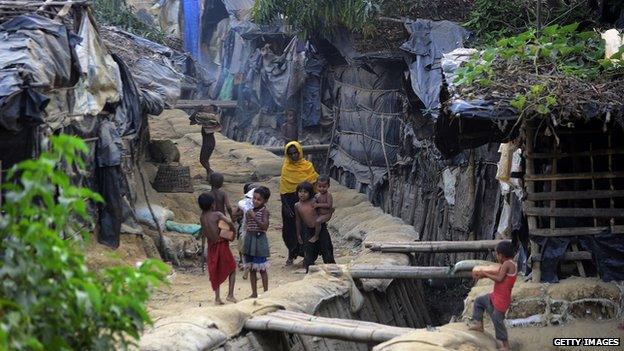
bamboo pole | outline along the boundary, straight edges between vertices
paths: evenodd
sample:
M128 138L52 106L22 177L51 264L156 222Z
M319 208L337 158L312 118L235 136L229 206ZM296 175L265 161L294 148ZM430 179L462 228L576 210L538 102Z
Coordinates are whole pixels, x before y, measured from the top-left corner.
M345 268L347 272L352 278L365 279L440 279L463 278L472 278L472 271L464 271L452 273L452 267L424 267L384 265L353 265ZM323 270L333 275L340 276L343 274L343 270L339 267L335 265L324 265L322 266L310 266L310 272L315 272Z
M527 158L525 167L526 173L524 177L525 184L528 194L532 194L535 193L535 183L528 178L535 174L534 165L534 160ZM525 155L533 153L534 131L531 125L526 127L525 142ZM531 269L532 281L539 283L541 280L541 262L533 259L531 262ZM537 228L537 218L527 214L527 219L529 234L531 236ZM530 240L531 257L537 256L540 252L539 245L534 240ZM535 202L528 200L524 202L529 206L535 206Z
M330 144L316 144L312 145L303 145L302 148L304 154L315 154L324 153L329 150ZM277 147L264 147L263 149L278 155L284 155L284 147L279 146Z
M178 100L176 104L173 105L173 108L179 109L192 108L196 108L206 106L214 105L221 108L234 108L238 105L236 100Z
M245 328L251 330L284 332L292 334L300 334L328 338L345 340L366 343L381 343L396 337L402 335L412 332L414 329L396 327L380 324L355 320L332 318L317 317L312 315L289 311L277 311L266 315L254 317L246 321Z
M478 240L474 241L432 241L420 242L398 243L368 243L364 246L373 251L385 252L406 253L421 252L430 253L445 252L449 253L456 252L470 252L489 251L494 250L497 244L501 242L501 240Z

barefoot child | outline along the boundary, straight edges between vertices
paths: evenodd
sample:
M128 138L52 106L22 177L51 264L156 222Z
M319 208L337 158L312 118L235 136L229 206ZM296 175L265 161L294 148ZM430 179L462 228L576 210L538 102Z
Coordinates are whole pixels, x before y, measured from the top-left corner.
M269 225L269 213L266 204L270 196L270 190L264 186L260 186L255 189L253 193L253 208L245 213L245 220L246 232L244 240L243 251L245 264L244 265L250 272L250 280L252 291L251 298L255 298L258 296L257 289L257 272L260 272L264 291L268 291L268 261L267 259L270 255L268 239L266 235Z
M330 186L330 178L325 175L318 176L316 187L319 193L315 195L315 202L313 205L317 212L318 217L316 221L315 230L315 235L309 239L309 243L315 243L319 238L322 227L330 220L334 211L333 204L333 198L331 194L328 190Z
M495 330L495 336L502 344L502 350L510 350L507 332L504 322L506 312L511 302L511 292L517 277L517 266L512 259L514 255L512 243L509 241L502 241L495 247L497 261L502 264L500 269L495 273L485 271L475 276L475 279L486 277L494 281L494 287L492 293L480 296L475 299L472 319L474 323L469 329L483 332L483 315L484 311L489 314L493 322Z
M208 257L207 262L209 278L213 289L215 292L215 304L219 305L223 304L220 297L220 286L225 280L229 278L228 295L226 300L232 302L236 302L234 295L234 290L236 270L236 266L234 258L230 250L228 241L220 237L219 222L223 221L229 226L231 231L235 230L233 223L221 212L215 211L214 206L214 199L211 195L204 193L199 196L198 202L202 212L200 219L202 234L208 241Z
M303 182L297 186L297 193L300 201L295 204L295 211L297 234L298 242L304 246L304 265L307 274L310 265L314 264L319 254L322 255L324 263L335 263L333 252L333 246L325 224L321 225L321 230L317 241L313 242L309 240L315 236L315 229L318 217L315 206L313 185L308 182Z
M210 179L211 191L208 193L214 198L215 204L215 211L218 211L224 214L229 214L230 218L232 218L232 209L230 205L228 196L222 189L224 181L224 178L222 174L214 172L210 175Z

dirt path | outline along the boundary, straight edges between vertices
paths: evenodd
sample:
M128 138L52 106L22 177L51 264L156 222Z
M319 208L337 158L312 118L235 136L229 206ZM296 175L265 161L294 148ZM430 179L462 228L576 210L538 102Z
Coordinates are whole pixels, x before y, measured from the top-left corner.
M225 180L224 190L229 194L233 206L241 198L244 183L260 178L259 183L269 187L271 195L268 206L271 215L268 235L271 253L269 275L269 289L273 289L283 284L304 278L301 259L295 261L295 266L283 267L288 253L281 237L281 216L277 177L281 164L281 159L249 145L233 142L218 134L216 150L211 158L211 165L214 170L224 174ZM190 194L166 194L150 193L151 202L167 207L174 212L176 221L197 223L200 213L196 203L197 195L210 188L204 178L206 173L199 163L199 154L201 137L198 126L189 126L186 113L174 109L150 120L151 139L170 139L176 143L180 151L182 164L190 166L196 193ZM186 308L212 304L214 296L206 273L202 273L199 267L187 269L176 269L169 287L161 289L155 293L149 305L150 312L154 320L178 313ZM242 280L242 272L238 271L237 275L235 297L242 300L251 294L249 280ZM340 245L336 245L336 260L341 264L350 261L349 250L341 250ZM230 246L234 255L238 257L236 241ZM227 282L222 287L222 292L227 290Z

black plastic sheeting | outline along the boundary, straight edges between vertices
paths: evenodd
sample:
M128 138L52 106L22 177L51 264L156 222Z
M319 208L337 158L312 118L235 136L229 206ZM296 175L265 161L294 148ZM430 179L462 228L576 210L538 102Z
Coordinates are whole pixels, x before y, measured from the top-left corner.
M35 83L39 86L50 88L71 87L77 79L76 68L77 63L73 47L77 41L75 36L71 35L65 26L48 18L36 15L22 15L14 18L0 25L0 32L3 32L3 38L0 42L0 125L4 129L16 132L25 125L32 126L44 123L45 109L50 99L29 85ZM28 50L18 50L21 48L28 48Z
M455 108L449 111L445 109L435 122L435 128L434 141L437 148L445 158L450 158L460 153L464 150L475 148L488 143L495 143L507 142L516 138L518 130L516 123L517 115L515 111L494 109L494 105L486 102L461 103L457 102L450 106Z
M122 84L122 99L120 105L115 109L114 120L118 133L122 136L129 135L136 133L140 130L142 121L142 115L140 99L140 92L132 77L132 75L127 65L118 56L113 54L112 56L119 67Z
M322 82L322 75L326 64L326 60L318 54L309 51L305 66L306 79L302 88L302 103L300 115L302 120L303 127L315 126L318 125L321 119L321 104Z
M541 278L543 282L547 282L554 283L559 281L558 274L559 262L570 245L574 243L578 243L581 249L592 252L594 265L597 267L598 274L604 282L615 281L624 281L624 236L617 234L605 234L601 235L569 237L535 237L531 238L541 246Z
M335 145L329 153L333 163L333 167L342 169L354 175L356 183L367 184L372 192L383 183L388 170L396 161L401 141L401 132L405 98L403 91L403 64L388 65L381 62L372 62L367 65L349 66L336 73L334 82L336 117ZM381 146L383 139L385 148Z
M423 19L418 19L406 25L411 35L409 40L400 47L404 50L416 56L409 66L412 88L424 105L428 115L437 118L440 105L440 91L443 84L443 77L441 63L442 55L462 46L464 41L468 36L468 32L456 23L448 21L434 21Z
M99 206L99 225L98 242L106 245L112 248L116 248L119 246L121 226L123 219L123 211L122 189L123 183L121 179L122 175L120 166L112 166L110 167L101 167L97 168L96 175L98 182L98 192L104 197L104 203Z

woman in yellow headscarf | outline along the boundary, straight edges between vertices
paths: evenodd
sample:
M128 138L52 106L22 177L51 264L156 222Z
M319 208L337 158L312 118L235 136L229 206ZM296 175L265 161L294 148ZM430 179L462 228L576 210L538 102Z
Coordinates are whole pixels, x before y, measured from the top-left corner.
M285 265L291 265L298 256L303 256L303 252L296 236L295 205L298 201L298 196L296 192L297 185L304 182L316 183L318 176L313 164L304 158L303 150L299 142L292 141L285 145L285 155L281 173L279 188L282 205L282 218L283 224L282 235L284 242L288 249L289 255Z

